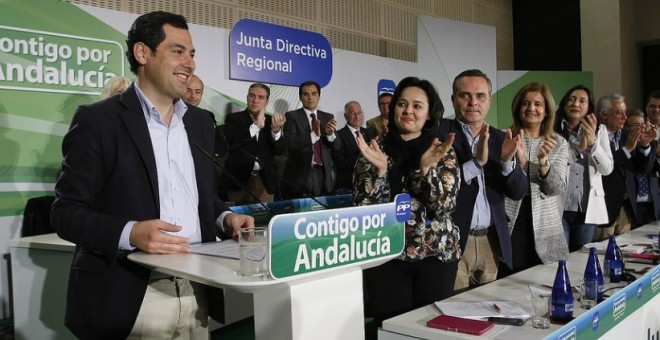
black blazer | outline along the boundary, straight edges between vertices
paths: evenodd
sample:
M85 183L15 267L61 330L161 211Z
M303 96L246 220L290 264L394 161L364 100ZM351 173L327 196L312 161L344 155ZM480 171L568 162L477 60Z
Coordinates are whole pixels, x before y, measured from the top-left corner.
M272 117L266 114L265 127L259 131L258 141L251 137L249 128L253 123L250 113L245 110L227 115L225 119L225 130L226 140L229 147L229 153L225 164L226 170L238 180L243 185L240 186L231 180L228 176L223 174L220 182L223 189L240 190L247 184L256 161L245 153L254 156L262 163L260 176L268 193L275 194L278 183L277 170L274 155L284 155L285 147L283 135L278 141L274 140L271 130Z
M628 159L623 149L628 134L624 133L621 137L619 142L620 148L616 150L613 142L610 142L610 146L613 156L614 164L614 168L610 175L602 176L603 186L605 193L605 198L609 222L607 226L612 225L618 217L625 199L627 199L634 215L638 214L636 201L637 195L637 175L645 175L649 176L649 194L652 199L656 216L660 210L660 204L658 182L656 175L657 164L656 161L655 148L657 145L657 141L652 141L650 145L651 149L648 156L644 156L639 147L631 152L631 158ZM632 222L634 227L634 219Z
M336 133L337 138L340 142L339 149L333 150L332 154L335 165L335 191L342 189L352 190L353 186L352 179L354 166L360 153L355 136L347 124L344 128L340 129ZM366 128L360 127L360 132L367 143L369 143L372 139L371 135Z
M159 194L155 160L147 124L133 84L124 93L93 104L81 106L76 111L62 145L63 154L62 173L55 187L56 199L52 207L51 221L60 237L76 244L68 285L65 325L78 337L84 339L121 339L128 335L134 324L148 284L150 270L127 259L125 251L118 251L120 235L126 223L132 220L139 221L159 218ZM202 240L206 242L215 240L216 233L215 220L220 213L229 209L213 194L213 163L192 144L198 145L210 154L214 145L214 129L209 115L191 105L183 117L193 158L199 198L199 211Z
M489 152L488 161L483 169L486 187L486 196L490 206L491 214L491 225L495 226L497 233L503 261L512 269L512 246L508 226L508 218L506 214L504 202L505 197L515 200L521 200L527 191L527 178L517 162L513 172L507 176L502 176L501 159L502 145L506 135L503 131L490 126L489 131L490 135L488 143ZM453 215L454 222L460 227L461 247L464 252L474 211L474 205L479 189L478 181L474 179L468 184L465 180L463 171L461 171L461 186L458 192L456 208ZM450 132L455 132L455 139L453 144L460 166L474 159L469 143L458 121L444 119L439 131L439 137L441 141L445 140Z
M660 216L660 187L657 174L660 168L657 161L655 150L658 145L658 141L653 140L650 145L651 150L648 156L644 156L638 146L638 150L634 152L631 158L632 165L625 168L625 182L626 190L633 214L638 215L636 198L638 192L637 183L637 175L644 175L648 177L649 193L649 197L653 206L655 220L658 220ZM633 227L640 227L640 225L636 225L633 219Z
M287 157L283 176L290 182L297 184L298 186L309 190L306 186L306 181L310 174L313 155L313 146L310 139L311 129L307 116L303 108L294 111L290 111L285 114L286 120L284 127L284 136L287 153ZM323 131L328 122L334 118L333 114L317 110L317 117L320 121L321 127L321 150L323 162L323 169L325 177L324 189L326 193L330 193L334 187L334 181L332 172L334 164L331 154L332 149L341 147L337 139L331 143ZM285 192L299 196L305 196L298 189L283 182Z

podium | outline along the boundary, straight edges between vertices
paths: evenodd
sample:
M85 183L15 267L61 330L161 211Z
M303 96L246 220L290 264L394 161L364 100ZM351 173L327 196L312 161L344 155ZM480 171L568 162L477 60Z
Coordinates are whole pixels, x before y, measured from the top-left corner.
M367 262L355 261L330 268L317 268L301 274L287 274L285 263L276 270L278 277L258 278L238 275L240 267L239 260L196 254L153 255L137 252L129 255L129 259L160 272L181 277L207 285L226 289L232 292L252 294L256 339L364 339L364 320L362 286L362 269L378 265L398 255L399 251L393 246L392 253ZM64 315L67 279L75 246L53 234L48 234L11 240L12 274L15 327L17 338L36 339L53 339L73 336L64 325ZM384 205L390 215L395 213L395 203L380 205L312 211L315 207L311 203L300 213L309 221L324 214L359 216L380 215ZM285 231L293 225L286 219L297 217L296 213L277 215L281 224L278 231ZM390 227L399 230L403 242L403 224L387 223ZM225 305L233 317L235 304L240 303L231 299L231 306ZM238 313L244 315L246 308L242 308ZM290 241L284 241L279 244L289 245ZM405 200L399 204L407 204Z
M382 263L398 256L404 248L404 221L410 216L410 197L405 194L396 197L395 202L377 205L314 211L277 215L270 220L268 253L270 273L269 277L249 277L239 275L239 260L198 254L152 255L137 252L129 255L129 259L155 270L215 287L253 294L253 301L256 339L290 339L295 340L318 339L364 339L364 320L362 270ZM363 251L363 258L358 255L360 247ZM306 252L316 255L300 255ZM310 256L318 256L311 261Z
M298 278L278 279L239 276L239 261L235 260L196 254L164 255L151 255L143 253L135 253L128 256L131 260L164 273L181 277L215 287L253 294L255 333L257 340L274 339L359 339L364 338L364 320L362 290L362 266L355 266L322 272ZM379 262L371 262L364 267L381 264Z

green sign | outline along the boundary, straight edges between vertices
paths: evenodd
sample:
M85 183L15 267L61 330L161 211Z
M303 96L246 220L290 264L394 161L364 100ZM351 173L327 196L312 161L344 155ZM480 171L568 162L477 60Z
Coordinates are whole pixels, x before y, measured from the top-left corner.
M118 74L123 75L125 58L124 48L117 42L109 40L18 27L0 26L0 88L5 89L58 93L98 95L104 86L106 81Z
M395 202L384 204L308 212L277 215L269 222L269 266L272 277L279 278L295 276L360 263L370 262L381 259L394 257L403 251L405 242L404 233L404 222L410 217L410 197L406 194L396 196Z

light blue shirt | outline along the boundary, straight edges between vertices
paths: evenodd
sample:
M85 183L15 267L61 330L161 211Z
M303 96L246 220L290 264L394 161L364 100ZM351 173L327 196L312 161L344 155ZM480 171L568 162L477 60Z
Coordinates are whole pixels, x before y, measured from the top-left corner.
M473 138L470 126L458 120L457 120L461 127L470 145L473 158L462 165L462 170L465 181L469 185L475 178L478 182L479 188L477 196L475 200L474 211L471 222L470 229L476 229L476 230L488 228L491 224L491 215L490 206L487 199L486 192L485 178L482 167L478 163L476 159L477 147L480 138L480 134ZM507 176L513 172L515 165L515 161L502 161L502 175Z
M199 199L194 163L183 118L188 108L183 100L177 100L174 105L174 113L168 126L161 120L160 116L152 102L143 94L136 80L135 85L137 96L141 104L149 132L156 163L159 192L160 219L182 227L181 231L172 234L188 238L191 244L201 242L201 232L198 207ZM137 221L130 221L125 226L120 238L119 249L136 249L129 241L130 230ZM215 224L220 225L226 213L223 213Z

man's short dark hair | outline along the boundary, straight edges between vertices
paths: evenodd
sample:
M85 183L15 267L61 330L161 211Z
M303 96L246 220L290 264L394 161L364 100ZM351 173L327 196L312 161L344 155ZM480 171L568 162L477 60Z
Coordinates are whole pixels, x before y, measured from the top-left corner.
M485 79L488 85L488 94L491 95L492 93L492 83L488 76L480 70L476 69L470 69L462 72L454 78L452 86L452 93L453 95L457 94L458 88L458 83L461 78L468 77L481 77Z
M319 97L321 93L321 89L320 84L314 81L311 80L307 81L306 81L299 85L299 97L303 96L302 95L303 89L305 86L314 85L316 88L319 95Z
M657 90L653 91L649 94L647 99L647 103L652 99L660 99L660 90Z
M188 30L188 26L185 18L180 15L162 11L156 11L142 15L135 20L128 32L126 41L127 47L126 55L130 65L130 69L133 74L137 74L137 70L141 65L136 59L133 50L134 45L139 42L144 43L151 51L155 53L158 46L161 42L165 40L165 33L163 27L166 23L176 28Z
M262 83L255 83L251 84L248 90L248 91L253 88L261 88L265 90L267 94L267 99L269 99L270 95L270 88L266 85Z

